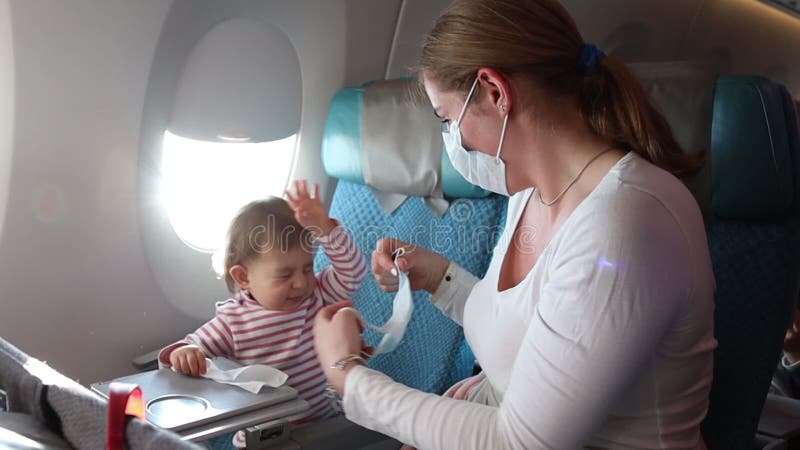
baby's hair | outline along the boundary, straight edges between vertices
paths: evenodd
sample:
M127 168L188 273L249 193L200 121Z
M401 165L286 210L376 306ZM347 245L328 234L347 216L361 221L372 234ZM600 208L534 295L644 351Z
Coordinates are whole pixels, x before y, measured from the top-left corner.
M236 283L230 275L230 269L234 266L248 262L265 253L276 251L285 253L298 247L313 252L313 238L311 232L300 225L294 217L294 212L285 200L277 197L268 197L261 200L254 201L241 208L231 222L227 235L224 264L224 273L226 285L231 293L235 293L237 289Z

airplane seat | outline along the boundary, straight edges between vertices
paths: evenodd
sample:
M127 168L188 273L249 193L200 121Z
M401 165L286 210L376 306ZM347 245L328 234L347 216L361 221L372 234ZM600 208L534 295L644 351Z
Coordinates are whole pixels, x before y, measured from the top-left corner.
M88 450L105 448L107 428L107 402L72 380L65 377L42 362L29 356L0 337L0 388L8 393L7 412L0 412L0 448L26 449L65 449ZM202 449L197 445L181 440L179 436L137 419L128 421L126 429L126 448L133 450L156 449L179 450Z
M753 449L759 420L773 373L781 351L784 333L789 324L800 287L800 240L797 228L798 194L798 142L791 129L796 126L794 107L786 108L786 89L760 76L719 76L715 87L710 158L712 215L706 225L716 283L715 302L715 335L719 343L714 355L714 373L708 414L701 425L709 450Z
M369 260L379 238L392 237L436 251L478 276L482 276L487 269L495 242L503 226L507 199L483 190L467 182L452 166L443 148L440 122L435 117L426 95L415 80L403 79L376 82L340 90L331 101L322 144L322 157L327 173L338 180L329 213L347 227L363 253ZM464 338L462 328L445 316L431 303L427 291L413 292L414 312L402 342L394 351L376 356L369 360L369 366L387 374L397 381L426 392L441 393L457 381L472 375L475 360ZM379 288L370 272L352 299L356 307L369 322L380 325L387 321L392 312L394 293L385 293ZM368 329L364 337L368 345L377 345L380 335ZM328 264L327 258L321 251L316 260L318 268Z
M701 427L710 449L763 448L766 441L781 443L792 432L799 435L800 406L792 410L792 420L776 414L770 415L767 427L759 427L759 432L767 435L754 442L758 422L780 351L783 336L791 317L791 306L797 297L800 271L800 248L796 226L798 180L798 140L794 107L786 89L763 78L751 76L717 76L708 65L689 62L633 63L632 68L656 107L666 116L680 145L690 153L706 151L706 164L698 173L683 180L694 195L703 213L716 282L715 303L715 334L720 345L715 352L714 377L708 414ZM779 411L786 412L785 398Z
M760 433L789 441L792 446L797 446L800 435L800 399L769 393L767 397L761 416L758 428ZM791 148L800 149L800 118L797 113L800 102L796 102L784 87L782 91L784 110L788 127L788 137ZM800 188L800 179L795 178L794 191L796 194ZM800 308L800 303L795 306ZM800 160L799 156L795 161Z

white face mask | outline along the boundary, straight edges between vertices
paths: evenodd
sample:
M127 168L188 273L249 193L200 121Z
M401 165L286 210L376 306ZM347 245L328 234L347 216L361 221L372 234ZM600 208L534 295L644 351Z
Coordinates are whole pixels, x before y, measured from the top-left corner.
M450 122L449 130L442 133L443 139L448 156L455 169L468 181L487 190L503 195L509 196L506 179L506 167L500 156L509 115L505 116L499 144L494 158L484 153L477 151L469 151L464 148L461 141L460 123L464 115L469 102L478 82L477 77L469 92L458 119Z
M413 304L412 293L408 276L397 267L397 259L404 254L404 249L400 248L394 255L395 266L398 276L399 283L398 290L394 298L392 315L386 323L382 326L377 326L363 319L360 313L353 308L347 307L338 310L337 313L349 309L355 311L366 326L384 335L377 347L374 350L373 355L391 352L397 347L402 340L408 324L412 316L413 310Z
M413 312L413 303L409 280L407 275L398 268L397 270L399 281L398 290L394 298L392 315L388 321L381 327L377 327L371 324L367 324L376 331L385 334L375 349L374 355L393 351L399 344L403 337Z

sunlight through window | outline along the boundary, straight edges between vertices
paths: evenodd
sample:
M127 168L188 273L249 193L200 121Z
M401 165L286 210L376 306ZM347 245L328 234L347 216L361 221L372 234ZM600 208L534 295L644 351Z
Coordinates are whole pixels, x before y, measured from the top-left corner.
M170 222L177 235L189 246L200 251L212 253L224 243L225 233L231 219L239 208L250 201L270 195L281 196L286 187L293 160L296 141L296 134L273 142L253 143L225 143L200 141L183 138L166 131L164 137L163 149L161 195Z

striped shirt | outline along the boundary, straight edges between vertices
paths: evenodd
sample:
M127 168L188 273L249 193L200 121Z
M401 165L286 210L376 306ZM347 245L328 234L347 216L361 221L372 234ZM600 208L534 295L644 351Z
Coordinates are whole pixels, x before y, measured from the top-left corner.
M309 404L308 411L292 418L293 423L298 424L327 418L336 414L332 404L325 394L327 381L315 352L312 331L314 317L322 307L351 297L367 273L365 258L343 227L338 226L327 236L317 239L333 264L316 275L316 289L296 309L284 311L267 310L244 291L238 293L232 298L216 304L216 316L193 333L161 350L158 359L162 366L169 367L169 355L175 349L186 344L194 344L204 351L208 357L220 356L235 360L244 365L261 364L268 365L283 371L288 375L288 384L298 391L299 396Z

